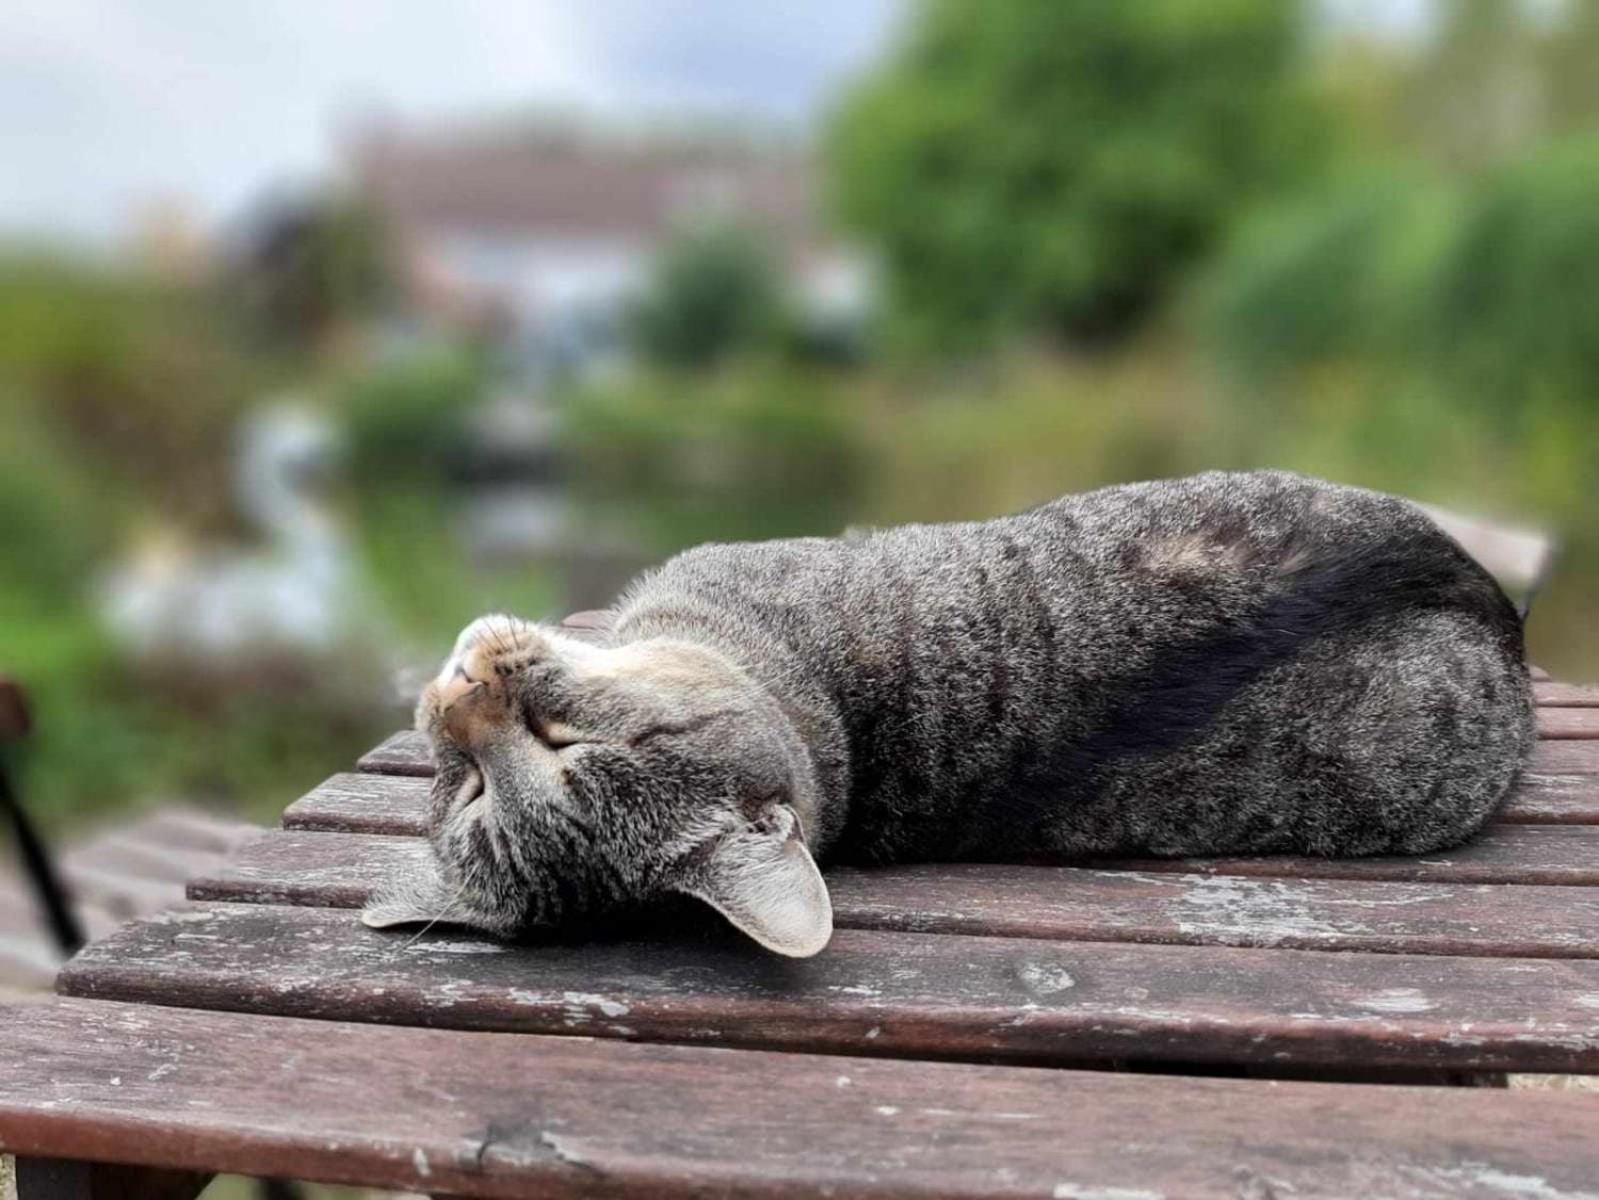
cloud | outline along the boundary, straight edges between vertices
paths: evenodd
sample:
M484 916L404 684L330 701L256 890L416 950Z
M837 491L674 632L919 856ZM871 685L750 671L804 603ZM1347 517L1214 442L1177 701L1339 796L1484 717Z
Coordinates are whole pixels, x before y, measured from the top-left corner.
M561 0L406 0L279 0L242 4L189 0L10 0L0 8L0 150L9 182L0 192L0 228L115 236L138 200L175 193L191 200L205 219L224 217L273 182L326 172L339 122L364 111L381 110L412 118L546 106L617 112L637 107L718 108L792 117L809 113L835 79L876 45L899 0L589 0L582 4Z

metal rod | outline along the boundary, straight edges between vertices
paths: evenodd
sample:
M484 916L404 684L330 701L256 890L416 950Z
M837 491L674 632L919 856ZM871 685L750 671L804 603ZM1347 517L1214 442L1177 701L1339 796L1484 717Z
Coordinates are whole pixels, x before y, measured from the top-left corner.
M12 789L2 763L0 763L0 807L5 809L13 828L25 871L52 935L63 956L70 957L86 943L82 925L72 907L55 866L43 842Z

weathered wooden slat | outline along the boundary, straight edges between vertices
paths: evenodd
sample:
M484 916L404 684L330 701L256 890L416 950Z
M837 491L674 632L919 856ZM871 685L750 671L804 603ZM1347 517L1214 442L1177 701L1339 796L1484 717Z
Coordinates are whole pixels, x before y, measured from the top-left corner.
M1500 810L1495 819L1499 824L1588 825L1599 824L1599 776L1575 774L1543 774L1534 772L1524 776L1517 790Z
M1599 739L1599 707L1565 707L1541 706L1536 709L1538 736L1543 739L1566 740Z
M1549 775L1599 775L1599 740L1543 740L1538 742L1527 767L1531 773Z
M1599 885L1599 778L1573 777L1568 779L1537 777L1522 788L1495 825L1467 847L1416 858L1336 860L1285 857L1197 861L1193 869L1217 873L1271 876L1457 882ZM284 814L284 826L292 829L419 836L425 832L429 789L426 779L348 774L334 776L291 806ZM1138 869L1183 871L1182 861L1161 863L1139 862ZM1567 825L1565 829L1534 829L1533 825Z
M430 776L433 770L425 737L413 732L401 732L393 735L358 761L357 767L360 772L394 775ZM1599 775L1599 741L1594 734L1585 734L1575 742L1546 739L1540 741L1534 751L1529 770L1545 774L1576 774Z
M1103 1060L1239 1063L1276 1067L1395 1067L1523 1071L1599 1071L1599 962L1316 953L1305 951L1068 942L840 930L824 954L802 962L780 960L719 929L636 942L509 946L462 932L369 931L347 910L215 904L144 920L85 950L62 972L57 989L75 996L315 1018L895 1056L994 1059L1056 1064Z
M1260 878L1048 867L957 864L832 871L828 878L838 927L869 928L1011 937L1526 957L1599 958L1599 889L1526 885L1472 885ZM190 882L191 899L340 907L360 905L378 883L419 867L430 852L425 840L411 837L280 831L246 845L223 872Z
M393 775L430 776L434 770L425 737L416 731L403 730L393 734L357 760L357 770L361 772Z
M1570 707L1599 707L1599 686L1546 682L1533 684L1533 692L1536 704Z
M285 828L404 835L419 835L425 832L431 780L425 777L354 773L346 773L333 776L285 809L282 822Z
M1599 1175L1599 1101L1585 1095L1172 1077L824 1056L361 1025L79 1001L7 1012L8 1068L0 1080L0 1142L17 1152L490 1197L796 1197L813 1195L1101 1198L1414 1195L1436 1198L1508 1195L1581 1198Z
M1599 886L1599 825L1509 823L1493 825L1467 845L1419 856L1342 859L1291 856L1170 859L1136 859L1092 864L1096 867L1160 872L1283 878L1372 880L1430 883L1527 884L1581 886ZM1592 804L1599 813L1599 788L1592 788Z
M364 774L336 775L289 807L282 823L290 828L421 835L425 830L428 787L427 778ZM1528 774L1497 816L1499 822L1517 824L1599 824L1599 776L1534 772Z

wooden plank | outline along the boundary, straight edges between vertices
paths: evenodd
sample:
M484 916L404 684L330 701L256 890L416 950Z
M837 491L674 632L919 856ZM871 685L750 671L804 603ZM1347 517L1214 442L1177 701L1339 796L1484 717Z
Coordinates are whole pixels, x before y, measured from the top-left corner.
M1341 860L1278 857L1250 859L1194 860L1197 870L1251 875L1430 881L1599 885L1599 830L1583 827L1599 824L1599 777L1539 777L1529 780L1506 807L1497 824L1464 848L1417 858ZM282 823L290 829L420 836L425 832L429 787L426 779L347 774L335 776L289 807ZM1182 860L1161 862L1139 861L1138 869L1183 870ZM1532 825L1567 825L1566 829L1532 829Z
M289 828L420 835L426 831L428 784L426 777L363 774L337 774L289 807L284 816L284 825ZM1599 824L1599 775L1534 771L1525 775L1519 788L1496 817L1497 821L1516 824Z
M207 811L183 807L168 806L156 809L129 826L118 827L119 836L147 843L159 844L175 852L195 851L225 854L242 841L260 832L259 826Z
M1599 686L1548 682L1542 682L1533 684L1534 698L1537 704L1567 707L1599 707Z
M430 776L433 770L425 738L419 733L403 731L393 735L358 760L357 769L362 772L405 776ZM1583 734L1584 741L1573 743L1557 740L1541 740L1536 747L1529 765L1529 770L1547 774L1599 774L1599 743L1593 734Z
M1537 743L1527 768L1529 772L1546 775L1599 775L1599 741L1589 740L1564 741L1560 740L1544 740Z
M649 941L510 946L448 929L423 935L369 930L345 910L212 903L138 922L81 953L62 973L57 989L72 996L326 1019L862 1054L1067 1064L1104 1060L1256 1064L1268 1067L1377 1067L1513 1071L1599 1071L1599 962L1438 957L1044 941L840 929L824 954L799 962L775 959L729 933L672 931Z
M431 776L434 770L425 737L416 731L403 730L393 734L357 760L357 770L361 772L408 776Z
M1100 1198L1417 1195L1434 1198L1533 1195L1578 1200L1599 1176L1599 1099L1579 1094L1208 1079L823 1056L361 1025L75 1001L6 1014L13 1061L0 1082L0 1141L17 1152L487 1197L796 1197L818 1195Z
M344 773L333 776L285 809L282 822L285 828L382 834L419 835L425 832L431 780L427 778L363 773Z
M1541 706L1536 709L1537 715L1538 737L1546 739L1576 740L1599 738L1599 707L1563 707Z
M1525 884L1580 886L1599 886L1599 825L1547 823L1494 824L1465 846L1419 856L1336 859L1292 856L1167 859L1133 859L1094 863L1095 867L1158 872L1285 878L1375 880L1432 883ZM1587 792L1594 809L1599 811L1599 780Z
M834 870L828 875L837 927L1038 938L1524 957L1599 958L1599 889L1526 885L1474 885L1259 878L1010 865L956 864ZM430 853L426 840L408 837L280 831L248 844L222 872L190 882L191 899L345 907L359 906L378 884L394 875L421 869Z
M1571 775L1530 773L1523 776L1519 787L1495 817L1500 824L1578 825L1599 825L1599 776L1575 774Z

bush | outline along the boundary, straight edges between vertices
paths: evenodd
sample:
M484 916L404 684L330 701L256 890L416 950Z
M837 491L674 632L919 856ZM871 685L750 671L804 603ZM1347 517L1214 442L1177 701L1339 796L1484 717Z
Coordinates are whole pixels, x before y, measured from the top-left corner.
M231 524L228 480L234 423L262 374L222 338L202 294L165 286L135 275L70 261L34 256L0 257L0 419L36 432L106 497L114 493L188 531L208 531Z
M667 244L655 266L649 288L633 310L629 324L634 349L646 361L663 367L702 369L718 365L734 355L775 344L784 323L777 272L760 240L750 231L732 226L710 226L683 233Z
M771 363L738 367L691 379L672 373L647 374L615 384L588 387L566 398L566 437L575 459L574 481L594 516L627 522L659 552L669 552L692 542L835 532L846 524L862 478L862 460L858 432L841 385L830 375Z
M1440 273L1434 304L1431 346L1440 371L1466 396L1502 414L1542 405L1595 413L1599 391L1599 138L1555 144L1492 177L1472 201L1460 235Z
M485 383L483 366L473 354L457 350L432 350L425 354L396 361L346 382L337 398L350 442L351 473L358 486L378 490L439 484L462 460L465 436L464 417L468 407L480 397Z
M1544 421L1565 413L1599 414L1592 396L1599 391L1599 139L1556 144L1494 174L1454 189L1395 175L1362 179L1332 194L1263 216L1247 228L1217 265L1204 289L1206 322L1212 342L1228 360L1267 376L1335 366L1382 371L1391 379L1412 375L1426 389L1443 392L1507 426L1521 419Z
M1354 179L1329 194L1275 208L1244 227L1202 286L1202 320L1212 341L1230 361L1262 376L1355 355L1407 353L1425 331L1428 294L1459 223L1459 202L1451 190L1404 175L1384 174Z
M925 0L901 49L850 96L831 124L828 151L835 197L845 221L878 244L886 260L891 303L900 330L924 346L970 345L1008 327L1092 343L1130 333L1243 207L1277 183L1301 177L1321 145L1310 108L1292 77L1300 19L1300 5L1282 0L1127 0L1123 3L1039 3L1034 0Z

